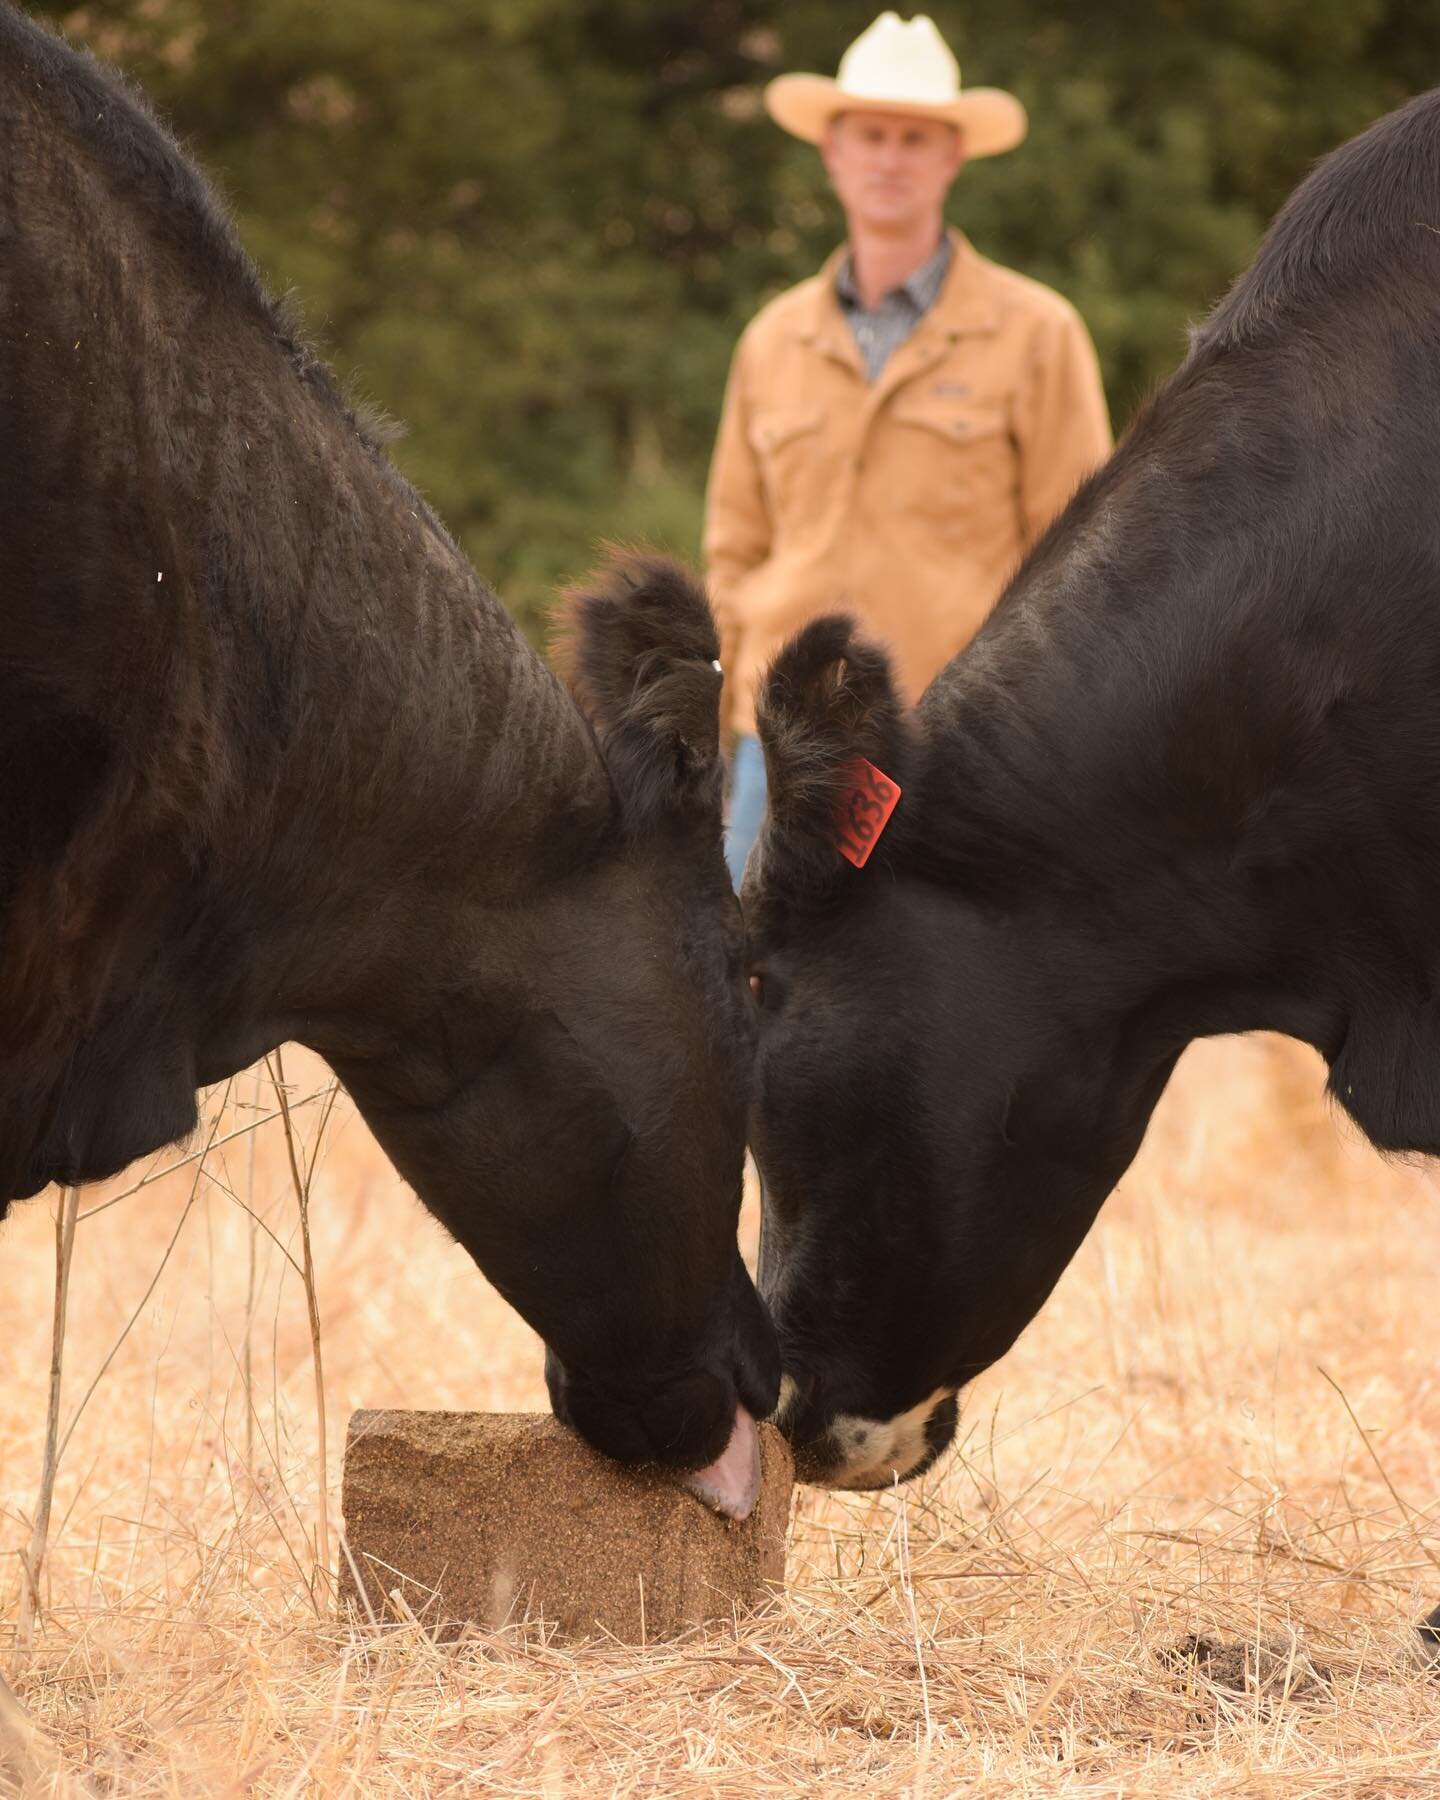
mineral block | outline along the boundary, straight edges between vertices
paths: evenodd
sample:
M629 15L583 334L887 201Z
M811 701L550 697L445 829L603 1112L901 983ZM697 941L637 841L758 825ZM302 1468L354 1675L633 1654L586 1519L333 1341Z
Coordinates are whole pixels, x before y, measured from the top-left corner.
M345 1453L342 1500L348 1553L340 1558L341 1600L366 1617L404 1616L394 1596L426 1623L448 1632L467 1620L489 1628L526 1616L552 1621L567 1638L608 1635L631 1645L670 1638L693 1626L754 1608L783 1586L793 1465L787 1443L775 1428L761 1424L762 1487L755 1509L739 1524L712 1512L663 1470L621 1468L596 1452L549 1415L367 1410L352 1415Z

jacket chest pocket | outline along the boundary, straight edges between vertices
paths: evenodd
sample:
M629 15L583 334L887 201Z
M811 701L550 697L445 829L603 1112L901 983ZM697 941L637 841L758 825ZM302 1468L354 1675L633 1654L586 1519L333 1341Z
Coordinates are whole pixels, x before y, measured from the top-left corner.
M890 416L907 460L918 472L908 497L915 511L931 516L973 515L975 511L997 506L1016 506L1018 487L1018 450L1010 432L1006 409L999 403L953 400L937 395L900 399Z
M826 415L821 408L806 408L762 413L752 421L748 435L762 474L770 514L777 523L799 511L812 515L816 499L827 490L837 452L824 430Z

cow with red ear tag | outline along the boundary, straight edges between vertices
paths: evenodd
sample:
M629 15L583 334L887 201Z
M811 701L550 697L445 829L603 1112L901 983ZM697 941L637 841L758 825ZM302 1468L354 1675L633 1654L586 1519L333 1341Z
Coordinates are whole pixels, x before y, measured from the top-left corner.
M1439 240L1440 89L1383 118L1315 168L1277 216L1252 265L1192 338L1186 360L1025 558L986 623L903 715L883 657L836 618L809 626L780 653L759 695L771 810L743 887L761 1029L750 1133L765 1189L760 1285L775 1314L786 1376L779 1416L808 1479L852 1487L884 1486L924 1469L954 1432L958 1390L1009 1348L1043 1302L1133 1157L1180 1052L1197 1036L1275 1030L1314 1046L1330 1065L1329 1093L1382 1151L1440 1153L1440 957L1440 733L1435 722L1440 665ZM846 848L860 823L878 829L874 787L855 788L858 757L902 794L860 868Z

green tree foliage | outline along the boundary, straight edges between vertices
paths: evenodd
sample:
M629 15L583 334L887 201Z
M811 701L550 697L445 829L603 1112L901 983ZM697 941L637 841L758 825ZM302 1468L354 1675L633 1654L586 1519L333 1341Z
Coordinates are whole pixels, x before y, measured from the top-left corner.
M274 288L297 288L311 329L352 388L408 424L393 453L532 631L556 583L584 570L600 538L644 538L695 555L706 466L729 354L739 330L761 300L813 270L842 229L814 152L771 125L759 106L762 82L783 68L833 71L840 52L877 12L873 0L190 0L94 0L78 9L31 8L137 78L232 202L244 240ZM1021 151L965 170L950 212L984 252L1056 286L1080 306L1098 342L1117 426L1183 353L1184 333L1245 265L1270 214L1315 158L1440 74L1440 6L1394 0L980 0L932 8L970 83L1007 85L1028 104L1033 130Z

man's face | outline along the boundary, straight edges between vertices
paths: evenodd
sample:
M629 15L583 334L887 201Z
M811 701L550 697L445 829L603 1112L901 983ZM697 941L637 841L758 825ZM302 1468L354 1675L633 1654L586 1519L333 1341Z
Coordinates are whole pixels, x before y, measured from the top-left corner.
M965 160L960 132L943 122L885 113L856 112L839 116L829 125L821 145L826 171L850 223L875 233L907 234L940 219L947 190Z

